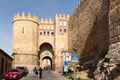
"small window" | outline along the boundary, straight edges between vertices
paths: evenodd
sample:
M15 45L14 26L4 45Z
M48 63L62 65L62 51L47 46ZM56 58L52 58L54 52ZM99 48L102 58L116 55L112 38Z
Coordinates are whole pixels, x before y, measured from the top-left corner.
M49 31L48 30L47 35L49 35Z
M66 29L64 29L64 32L66 32Z
M62 32L62 29L60 29L60 32Z
M51 35L54 35L54 32L51 32Z
M44 36L46 34L45 30L44 32Z
M42 35L42 32L40 32L40 35Z
M64 26L67 26L67 22L65 20L64 22Z
M62 25L62 22L60 22L60 25Z
M22 29L22 33L24 34L24 26Z

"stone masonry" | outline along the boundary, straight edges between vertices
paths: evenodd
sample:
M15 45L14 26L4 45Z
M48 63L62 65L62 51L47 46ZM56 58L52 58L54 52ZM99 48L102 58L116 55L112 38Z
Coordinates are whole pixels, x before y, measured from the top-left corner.
M109 32L108 25L109 27L108 20L108 12L109 4L108 0L81 0L80 4L76 9L75 13L74 14L71 18L72 22L70 23L69 30L69 43L71 47L72 48L78 50L80 52L81 56L80 62L83 63L87 61L93 61L95 60L97 64L97 60L103 56L108 51L109 39Z
M103 76L101 71L100 69L100 74L104 79L98 79L101 77L99 76L96 80L105 80L106 77L110 78L110 80L120 80L120 0L81 0L80 4L76 9L75 13L74 14L71 18L70 16L69 31L69 39L70 49L75 49L79 51L81 55L80 56L80 64L89 64L90 71L93 73L94 72L96 68L100 68L101 67L102 69L104 68L99 65L99 62L103 61L100 63L102 66L106 65L107 63L107 67L105 68L108 72L109 73L104 72L105 78ZM93 79L94 75L92 75L92 77ZM104 64L104 65L102 64L103 62ZM107 80L109 80L108 78ZM72 22L74 23L71 23Z
M106 57L110 58L111 60L111 62L120 63L120 0L113 0L115 1L111 0L110 0L110 4L109 9L110 10L109 13L109 25L110 39L110 43L108 55Z
M14 60L13 65L14 67L23 66L21 67L26 67L30 70L28 71L32 71L34 67L43 66L42 61L42 60L47 58L48 59L51 61L52 69L56 71L61 72L63 68L63 58L62 51L68 50L68 25L69 15L62 15L60 14L55 16L54 20L45 18L46 19L42 18L38 19L38 17L34 16L33 17L30 13L26 14L24 13L20 14L18 13L17 15L13 17L13 53Z

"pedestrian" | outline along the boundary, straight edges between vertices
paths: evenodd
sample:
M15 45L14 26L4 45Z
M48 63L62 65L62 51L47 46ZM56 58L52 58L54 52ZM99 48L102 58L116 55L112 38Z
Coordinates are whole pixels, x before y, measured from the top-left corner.
M36 66L33 70L34 73L37 77L38 73Z
M40 66L39 71L39 77L41 80L42 76L42 68Z
M50 73L51 68L50 64L49 66L48 64L48 70Z

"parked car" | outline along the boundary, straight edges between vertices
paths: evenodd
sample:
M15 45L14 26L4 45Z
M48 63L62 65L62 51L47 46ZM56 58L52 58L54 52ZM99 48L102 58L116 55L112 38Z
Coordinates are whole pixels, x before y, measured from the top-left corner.
M16 67L16 69L13 69L9 71L2 74L2 78L6 80L18 80L27 75L28 73L28 71L26 67Z
M22 78L21 72L20 71L16 69L13 69L7 72L3 73L2 78L6 80L18 80Z
M20 71L23 77L24 76L25 76L29 73L27 68L25 67L16 67L16 69Z

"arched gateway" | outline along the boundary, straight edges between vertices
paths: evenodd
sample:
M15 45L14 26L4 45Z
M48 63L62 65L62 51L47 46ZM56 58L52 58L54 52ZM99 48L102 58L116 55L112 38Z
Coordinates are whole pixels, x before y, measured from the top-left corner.
M40 66L44 69L48 69L55 70L55 61L54 57L55 59L53 48L51 44L49 43L44 43L40 45L39 50L38 56L39 58L39 66Z
M13 17L13 51L13 55L14 59L13 64L14 67L22 66L23 67L27 67L30 73L34 68L38 66L45 68L49 66L52 70L54 70L58 72L62 72L63 68L63 58L62 51L64 50L68 50L68 27L69 15L62 15L60 14L55 16L54 19L39 18L30 14L23 14L25 13L20 14L18 13L17 15Z

